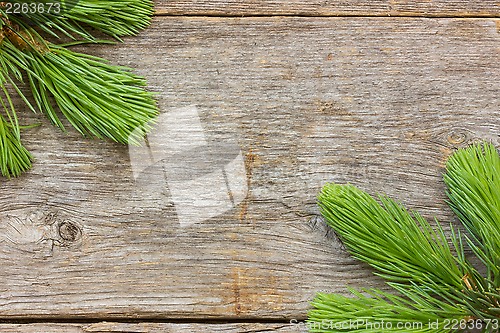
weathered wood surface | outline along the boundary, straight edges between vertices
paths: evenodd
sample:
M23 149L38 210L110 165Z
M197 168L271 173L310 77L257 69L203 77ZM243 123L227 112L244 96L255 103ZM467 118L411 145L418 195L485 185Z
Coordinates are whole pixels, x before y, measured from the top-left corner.
M174 324L152 323L129 324L123 323L102 322L93 324L0 324L0 332L5 333L71 333L169 333L187 332L192 333L227 333L248 332L257 333L270 332L281 333L304 332L304 324L298 323L294 325L290 324Z
M263 16L286 15L321 16L417 16L440 17L500 17L500 3L496 0L475 0L471 1L455 0L365 0L361 1L357 0L340 1L332 0L310 0L306 1L274 0L254 0L250 1L232 0L202 0L194 2L190 0L156 0L156 9L158 15L202 15L225 16Z
M343 292L345 283L354 286L381 286L369 269L352 259L318 219L315 198L320 187L327 181L351 182L372 193L385 192L427 216L436 215L446 223L453 218L445 205L441 175L443 163L453 149L479 137L498 143L500 74L498 21L490 19L340 18L184 18L156 17L151 28L136 38L127 39L125 45L95 47L92 52L139 69L157 92L164 123L152 134L150 150L165 159L148 168L148 159L136 159L132 167L128 147L81 138L72 131L64 134L47 125L25 131L24 137L36 158L34 169L18 179L0 180L0 318L10 320L29 318L47 320L87 318L94 320L140 318L155 320L205 318L251 320L267 319L278 320L303 319L316 290ZM231 176L238 168L226 170L225 177L202 178L239 158L234 145L241 151L244 172L235 188ZM197 201L205 187L218 193L238 188L224 203L232 200L234 207L217 206L222 196ZM213 204L220 213L201 221L198 209L184 210L180 219L175 202L184 207ZM191 196L186 198L179 183L190 181ZM182 124L182 114L192 120L184 127L172 128L171 124ZM196 109L199 117L188 117ZM134 170L141 170L135 181ZM193 148L196 156L187 154Z

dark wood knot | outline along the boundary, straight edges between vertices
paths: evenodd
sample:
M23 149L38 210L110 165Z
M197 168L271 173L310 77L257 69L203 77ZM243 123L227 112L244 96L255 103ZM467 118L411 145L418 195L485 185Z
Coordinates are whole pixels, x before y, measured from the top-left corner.
M80 228L74 223L70 221L66 220L59 224L58 229L60 237L65 241L70 242L74 242L80 239L82 234L82 232Z

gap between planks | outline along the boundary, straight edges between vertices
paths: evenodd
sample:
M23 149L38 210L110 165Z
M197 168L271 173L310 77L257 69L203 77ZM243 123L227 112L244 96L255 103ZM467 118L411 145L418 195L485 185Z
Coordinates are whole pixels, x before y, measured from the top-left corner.
M203 324L212 325L235 324L290 324L291 321L303 321L307 318L256 318L237 318L231 317L209 318L154 318L106 317L66 317L30 317L24 318L20 317L18 318L0 319L0 325L15 324L29 325L32 324L95 324L105 322L109 322L131 324L147 323L168 324Z
M107 322L100 322L91 324L82 324L72 323L68 324L48 323L31 324L27 325L21 324L0 324L0 331L4 333L16 333L20 332L27 333L38 333L42 332L63 333L141 333L174 333L179 332L202 333L214 332L235 333L240 333L244 332L248 333L279 332L285 333L296 332L304 332L305 327L305 323L271 324L255 324L251 323L235 324L223 324L219 325L207 324L185 324L151 323L129 323Z
M226 18L260 18L258 17L269 18L275 17L279 18L283 17L304 18L338 18L342 17L351 18L416 18L443 19L491 19L496 19L500 18L500 15L484 14L479 14L474 13L461 15L451 14L433 14L431 13L423 15L420 13L402 13L400 12L392 14L382 13L363 13L351 14L347 13L313 14L281 14L277 13L271 14L242 14L220 13L191 13L177 14L162 10L156 10L153 16L160 17L197 17L201 18L205 17Z

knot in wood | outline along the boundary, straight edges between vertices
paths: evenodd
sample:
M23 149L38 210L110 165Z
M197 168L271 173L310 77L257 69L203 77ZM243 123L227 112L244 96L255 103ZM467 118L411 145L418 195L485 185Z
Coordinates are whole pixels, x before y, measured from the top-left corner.
M60 237L64 240L70 242L74 242L78 240L81 236L81 231L79 227L75 224L70 221L64 221L59 224L59 225L58 229Z
M448 135L447 139L449 143L455 145L459 145L468 141L468 133L467 133L464 131L458 130L460 131L451 131Z

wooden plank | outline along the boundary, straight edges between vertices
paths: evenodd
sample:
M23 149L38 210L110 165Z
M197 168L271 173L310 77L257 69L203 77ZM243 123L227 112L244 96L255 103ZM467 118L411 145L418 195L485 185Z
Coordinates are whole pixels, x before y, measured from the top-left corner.
M27 318L50 319L64 318L125 319L257 319L287 320L304 318L316 291L345 292L345 285L370 287L383 285L366 267L351 258L317 216L316 195L325 181L351 182L372 193L384 192L429 216L435 215L447 223L453 218L446 206L441 174L443 163L453 149L479 137L498 143L499 123L499 36L497 23L492 19L278 18L168 18L156 18L151 28L125 44L85 48L121 64L134 67L149 80L152 89L157 91L162 118L142 153L113 143L80 138L72 131L64 134L47 125L27 130L23 134L36 159L34 170L19 179L0 180L0 318L11 320Z
M315 16L413 16L436 17L500 17L500 4L495 0L476 0L472 1L458 0L436 0L432 1L426 0L368 0L360 1L356 0L342 1L326 0L293 1L285 0L254 0L250 1L232 0L203 0L199 1L183 0L155 0L157 15L199 15L222 16L261 16L284 15Z
M289 324L172 324L150 323L133 323L135 324L123 323L101 322L93 324L0 324L0 331L4 333L38 333L42 332L61 333L128 333L132 332L137 333L179 333L183 332L200 333L211 333L222 332L227 333L250 332L256 333L263 332L274 332L278 333L283 332L303 332L302 328L306 327L304 323L295 325Z

